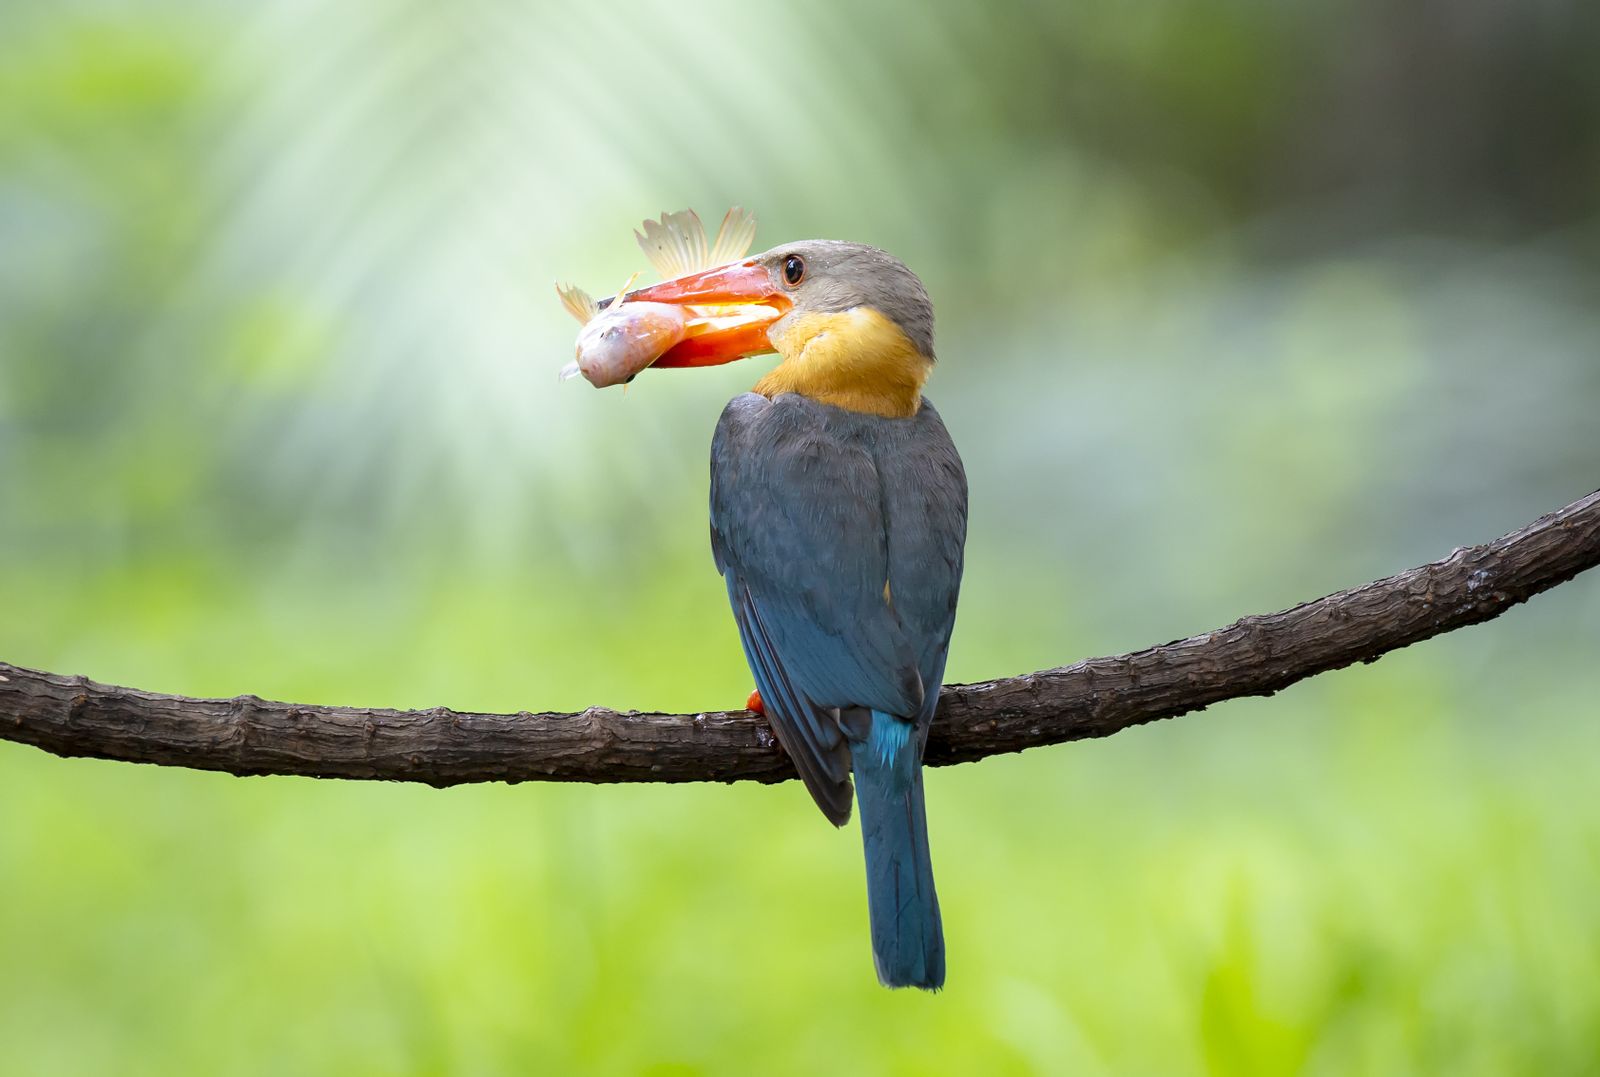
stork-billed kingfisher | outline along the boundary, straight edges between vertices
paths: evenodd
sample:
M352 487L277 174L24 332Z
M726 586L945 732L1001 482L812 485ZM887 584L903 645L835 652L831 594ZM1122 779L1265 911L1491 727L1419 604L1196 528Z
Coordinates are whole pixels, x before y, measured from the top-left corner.
M809 240L630 293L626 300L679 303L696 310L690 336L654 365L699 367L775 350L781 362L723 410L711 447L710 539L764 709L814 801L835 826L850 818L853 773L865 851L871 935L877 973L884 985L938 989L945 979L945 954L926 829L921 758L941 687L962 572L967 510L966 480L958 452L922 388L934 364L932 308L923 284L904 264L880 249L852 243Z

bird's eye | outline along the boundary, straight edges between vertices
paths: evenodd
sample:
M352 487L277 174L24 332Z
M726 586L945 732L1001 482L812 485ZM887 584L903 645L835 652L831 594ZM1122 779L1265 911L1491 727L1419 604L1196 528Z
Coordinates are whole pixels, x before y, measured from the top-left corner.
M788 285L793 286L798 285L804 277L806 267L803 259L797 255L789 255L785 260L783 266L784 278Z

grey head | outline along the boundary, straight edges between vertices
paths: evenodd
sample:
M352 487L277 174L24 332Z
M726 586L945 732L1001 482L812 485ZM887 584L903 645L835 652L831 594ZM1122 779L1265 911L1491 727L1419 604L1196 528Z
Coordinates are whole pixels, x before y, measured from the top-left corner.
M786 319L810 313L832 313L870 306L897 324L907 337L930 361L934 358L933 309L923 283L904 263L885 251L869 245L833 240L808 240L780 245L748 259L766 268L777 285L794 303Z

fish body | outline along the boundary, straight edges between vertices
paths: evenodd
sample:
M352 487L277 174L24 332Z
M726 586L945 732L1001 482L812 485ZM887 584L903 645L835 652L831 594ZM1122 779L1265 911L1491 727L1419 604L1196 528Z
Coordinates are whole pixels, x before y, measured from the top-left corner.
M558 284L556 289L564 307L582 325L575 345L576 358L559 372L563 381L581 375L597 389L626 383L703 326L691 329L689 319L697 317L705 325L716 326L715 316L700 315L680 305L644 302L622 302L628 286L604 306L577 286ZM666 280L742 258L754 240L756 216L736 206L725 215L714 242L709 242L702 221L691 209L662 215L659 221L644 221L642 232L635 232L636 242L654 269Z
M580 331L576 343L576 359L561 372L563 380L580 374L596 388L626 383L685 337L687 316L684 307L669 304L638 302L613 304L587 321Z

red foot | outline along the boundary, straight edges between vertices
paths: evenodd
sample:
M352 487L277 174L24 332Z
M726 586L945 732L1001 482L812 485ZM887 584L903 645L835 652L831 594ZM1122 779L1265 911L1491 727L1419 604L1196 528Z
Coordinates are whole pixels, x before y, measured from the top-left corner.
M746 709L758 715L764 715L764 705L758 689L751 692L746 701Z

